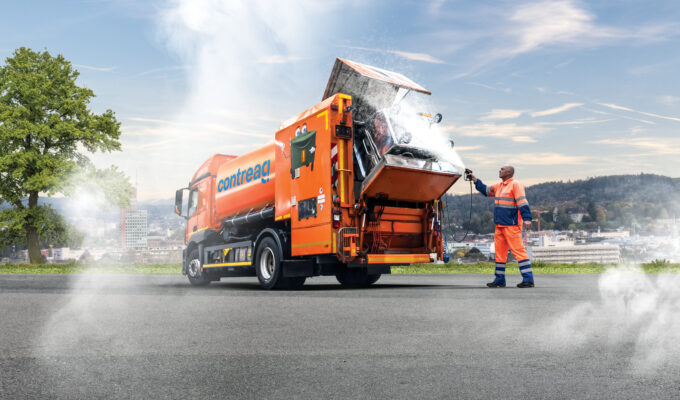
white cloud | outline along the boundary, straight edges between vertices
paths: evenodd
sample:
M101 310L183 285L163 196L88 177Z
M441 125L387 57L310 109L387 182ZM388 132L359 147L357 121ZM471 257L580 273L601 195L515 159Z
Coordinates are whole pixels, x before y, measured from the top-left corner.
M515 46L506 50L510 55L528 52L545 45L561 43L573 43L581 36L585 34L595 34L599 29L592 24L593 16L585 10L580 8L572 1L544 1L524 4L517 7L508 19L514 26L513 32L516 41Z
M393 50L388 50L387 53L393 54L405 59L430 63L444 64L445 62L430 55L425 53L408 52L402 51Z
M663 96L659 96L658 99L659 102L669 107L675 106L679 104L680 104L680 97L671 95L665 95Z
M590 112L591 112L602 115L606 115L615 116L619 118L627 119L651 125L655 125L656 123L652 121L632 117L603 111L590 108L586 107L584 107L584 109Z
M546 132L551 129L540 125L518 125L513 123L499 124L486 122L476 124L454 127L448 127L445 129L460 135L476 137L496 137L508 139L517 142L532 142L536 140L530 134L538 134Z
M593 124L614 121L614 118L604 119L582 118L584 119L580 119L569 121L547 122L540 123L540 125L549 126L561 126L576 125Z
M160 72L177 71L188 70L190 67L187 65L174 65L170 66L158 68L157 68L145 71L139 73L134 77L139 77L156 74Z
M463 48L472 49L472 55L468 57L470 64L462 71L458 71L453 74L453 80L476 74L491 64L524 54L548 48L564 47L589 48L631 41L647 43L666 40L680 35L680 24L651 23L647 25L622 28L600 24L596 21L596 15L585 7L580 1L568 0L527 1L516 6L517 2L509 2L511 9L499 8L498 12L484 13L484 19L478 23L491 27L476 32L449 30L438 32L435 36L455 43L453 52ZM560 69L571 61L566 61L554 67Z
M591 157L578 155L570 155L552 152L532 152L530 153L488 153L476 155L469 155L465 158L473 160L476 165L488 166L491 165L501 165L507 163L512 165L529 166L571 165L577 165L582 164L588 161Z
M523 114L524 110L502 109L493 109L492 111L487 113L487 114L480 118L480 120L493 120L512 119L517 118Z
M608 103L596 103L602 106L607 107L611 109L630 112L636 113L661 119L664 119L673 121L680 122L680 118L667 116L662 115L658 114L635 110L633 109L614 104Z
M287 55L289 56L279 55L272 55L268 56L260 57L257 61L258 64L284 64L301 61L302 59L301 57L293 56Z
M361 47L355 46L344 46L350 49L360 50L379 53L396 55L398 57L413 61L417 61L429 63L442 64L446 63L442 60L438 59L431 55L426 53L412 52L408 52L399 50L395 50L372 48Z
M96 71L103 72L110 72L115 70L119 67L115 66L105 67L99 67L86 65L78 64L73 64L73 66L79 69L83 69Z
M558 107L557 107L541 111L532 112L530 115L533 117L539 117L557 114L567 111L573 108L579 107L583 105L583 103L567 103L563 105Z
M680 138L643 137L645 138L628 138L604 139L590 142L596 144L602 144L618 146L633 147L649 152L649 154L662 155L680 155Z

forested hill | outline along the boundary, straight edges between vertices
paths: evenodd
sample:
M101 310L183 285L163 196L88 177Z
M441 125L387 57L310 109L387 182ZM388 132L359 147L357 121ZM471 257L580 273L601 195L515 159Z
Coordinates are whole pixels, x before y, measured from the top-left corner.
M599 226L603 229L611 229L619 227L645 229L654 219L680 217L680 179L650 174L594 177L584 180L561 182L548 182L526 187L527 197L533 211L539 210L543 211L541 220L543 229L595 229ZM481 195L473 188L474 193L472 201L472 220L469 226L473 232L484 233L493 231L492 213L494 201ZM469 195L447 196L448 208L457 225L463 225L467 230L470 201ZM493 185L499 180L495 179L484 182ZM574 218L581 218L581 222L574 222ZM460 181L457 185L469 183Z

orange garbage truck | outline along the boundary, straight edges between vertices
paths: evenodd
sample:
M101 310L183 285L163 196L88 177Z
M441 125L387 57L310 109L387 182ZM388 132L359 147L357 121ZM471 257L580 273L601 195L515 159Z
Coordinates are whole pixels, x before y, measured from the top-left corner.
M298 288L310 277L333 274L342 285L360 287L372 285L393 266L442 260L443 249L440 222L442 211L441 197L461 177L464 167L455 153L452 142L441 135L438 127L441 117L421 110L421 98L431 93L401 74L337 58L321 102L281 124L271 143L241 156L216 154L207 159L194 174L187 187L176 191L175 212L187 219L182 271L193 285L204 285L223 277L256 276L263 288Z

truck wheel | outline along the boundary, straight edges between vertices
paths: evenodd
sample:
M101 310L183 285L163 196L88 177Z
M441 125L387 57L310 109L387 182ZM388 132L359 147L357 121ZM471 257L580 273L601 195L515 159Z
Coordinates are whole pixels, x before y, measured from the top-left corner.
M189 254L187 258L187 276L191 284L197 286L202 286L206 285L210 283L210 279L201 271L201 262L200 262L198 249L194 248Z
M259 244L256 255L256 264L255 264L257 276L261 286L266 289L271 289L282 286L283 283L286 283L282 275L281 252L275 241L270 237L266 237Z
M336 278L342 286L351 287L367 287L378 281L381 275L379 274L368 274L366 269L346 269L337 273L336 274Z

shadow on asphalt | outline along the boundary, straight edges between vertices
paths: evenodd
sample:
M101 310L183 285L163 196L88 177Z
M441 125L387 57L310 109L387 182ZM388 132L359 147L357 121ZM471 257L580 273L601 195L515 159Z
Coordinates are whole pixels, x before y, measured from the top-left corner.
M462 285L443 285L421 284L379 284L379 283L366 288L360 288L344 287L339 284L305 284L302 288L295 290L280 290L287 292L302 292L325 291L370 291L394 289L426 289L430 290L471 289L481 289L490 290L484 286ZM197 290L216 290L235 289L253 291L264 291L257 282L252 283L240 282L214 282L205 287L196 287ZM186 285L176 284L167 286L176 287L187 287Z

